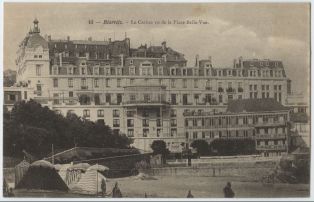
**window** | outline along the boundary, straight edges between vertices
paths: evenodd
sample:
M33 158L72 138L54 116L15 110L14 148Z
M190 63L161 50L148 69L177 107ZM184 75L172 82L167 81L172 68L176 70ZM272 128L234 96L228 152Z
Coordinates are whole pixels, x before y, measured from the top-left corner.
M120 120L118 119L114 119L113 122L113 127L120 127Z
M110 87L110 79L106 79L106 87Z
M117 79L117 87L121 87L121 79Z
M173 128L171 130L171 137L175 137L177 134L177 129Z
M15 95L14 94L10 94L9 97L10 102L11 101L15 101Z
M173 108L170 112L171 117L176 117L176 110L174 109Z
M81 80L81 88L83 89L87 89L86 80L87 79L83 78Z
M36 76L41 76L41 65L36 65Z
M127 127L134 127L134 120L132 119L127 119Z
M157 127L161 127L161 120L159 119L156 120L156 125Z
M134 137L134 129L128 129L127 136L130 137Z
M197 136L197 132L193 132L193 139L197 139L198 135Z
M157 129L157 137L160 137L161 133L161 129Z
M71 67L69 67L68 72L68 74L72 75L73 73L73 68Z
M257 89L257 85L254 85L254 89L256 92Z
M97 116L100 117L104 117L104 110L98 110L97 112Z
M53 87L58 87L58 80L59 79L55 78L53 80Z
M90 117L90 110L86 109L83 111L83 117Z
M194 81L194 88L198 88L198 80L196 78Z
M253 85L249 85L250 92L251 91L253 90Z
M171 81L171 87L174 88L175 88L175 80L173 78Z
M143 127L149 127L149 120L147 119L143 119L142 122Z
M110 94L106 94L106 103L111 103L111 95Z
M73 80L74 79L70 78L68 80L68 87L71 88L73 87Z
M135 68L134 67L130 67L130 75L134 75L135 73Z
M86 74L86 69L84 68L81 69L81 74L84 75Z
M96 79L94 79L94 84L95 88L98 88L99 86L99 81L96 77Z
M223 101L223 96L221 95L219 95L219 103L222 103Z
M38 58L38 55L34 55L34 58Z
M143 131L143 137L147 137L149 133L149 129L148 128L144 128Z
M133 64L133 60L131 58L130 63L131 64Z
M69 91L69 97L73 97L73 91Z
M130 79L130 84L131 86L134 82L134 79Z
M183 88L187 88L187 80L185 79L183 79Z
M113 110L113 117L120 117L120 111L118 110Z
M127 111L127 117L134 117L135 111Z
M176 119L171 119L171 127L176 127L177 126L177 122Z

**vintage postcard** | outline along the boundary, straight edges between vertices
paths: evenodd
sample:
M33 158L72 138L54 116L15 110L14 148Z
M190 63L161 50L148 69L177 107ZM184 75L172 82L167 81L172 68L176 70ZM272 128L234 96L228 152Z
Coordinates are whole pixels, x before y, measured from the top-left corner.
M119 3L45 3L3 2L3 135L3 198L102 198L106 200L113 198L266 198L310 198L310 67L310 3Z

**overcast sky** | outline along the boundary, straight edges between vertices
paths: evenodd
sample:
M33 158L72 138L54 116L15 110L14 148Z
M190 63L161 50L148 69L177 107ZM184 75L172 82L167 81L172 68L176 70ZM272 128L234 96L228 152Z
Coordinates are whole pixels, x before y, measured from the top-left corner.
M304 91L308 88L310 61L310 35L309 4L277 4L273 3L265 4L248 4L244 3L216 4L212 3L208 4L108 4L93 3L88 4L54 3L37 4L23 3L5 3L4 8L4 69L16 69L15 64L16 50L30 28L35 17L38 18L42 36L51 35L53 39L65 39L69 36L73 39L86 39L90 36L95 40L104 40L104 38L123 39L126 31L131 40L131 47L137 47L141 44L159 45L163 40L167 40L167 45L180 52L184 53L190 65L194 64L195 55L199 54L201 59L212 55L213 66L222 67L232 67L233 59L241 56L248 58L262 58L278 59L283 61L288 77L292 79L295 91ZM203 20L210 23L206 25L134 25L130 24L130 20L169 20ZM121 25L88 24L89 18L95 21L112 20L121 20L128 23Z

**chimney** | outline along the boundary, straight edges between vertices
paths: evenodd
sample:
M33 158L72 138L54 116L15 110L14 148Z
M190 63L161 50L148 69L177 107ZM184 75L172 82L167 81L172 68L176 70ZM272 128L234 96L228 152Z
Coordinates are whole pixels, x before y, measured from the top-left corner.
M233 67L236 68L236 59L234 59L233 63Z
M197 54L195 58L195 66L198 67L199 67L199 55Z
M88 41L92 41L92 37L88 37Z
M242 68L242 67L243 63L242 65L243 57L241 55L239 58L239 67Z
M166 51L167 46L166 45L166 41L163 41L162 43L162 47L163 51Z
M208 59L210 63L211 66L212 63L212 57L210 56L208 56Z
M70 36L67 36L67 41L70 41Z
M59 53L59 66L62 67L62 53Z
M51 35L48 35L48 41L51 41Z

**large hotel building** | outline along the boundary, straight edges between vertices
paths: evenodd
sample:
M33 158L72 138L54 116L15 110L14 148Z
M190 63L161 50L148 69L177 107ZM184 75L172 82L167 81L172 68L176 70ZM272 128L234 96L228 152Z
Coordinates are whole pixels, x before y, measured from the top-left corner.
M190 144L194 139L203 139L209 142L218 138L251 138L256 140L256 150L265 156L278 155L287 151L289 111L285 106L287 97L291 92L291 82L286 76L282 61L263 59L264 60L239 58L228 68L218 68L213 65L210 57L203 59L196 56L195 65L189 67L183 54L167 46L166 42L162 42L160 46L152 46L142 45L137 48L130 47L130 38L119 41L95 41L90 38L86 40L71 40L69 36L64 40L57 40L49 36L45 38L40 35L39 22L34 19L34 26L20 44L16 59L17 69L17 84L13 87L5 88L5 104L10 109L16 101L32 99L63 115L74 113L89 120L103 122L116 130L134 139L134 146L147 151L154 140L164 140L172 152L179 152Z

